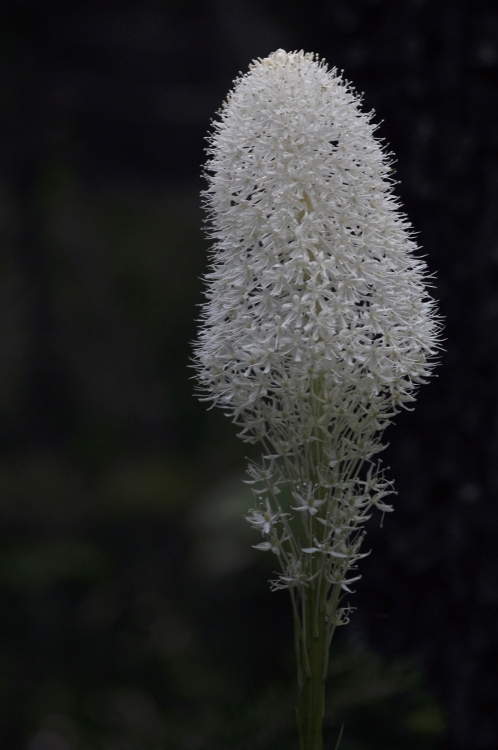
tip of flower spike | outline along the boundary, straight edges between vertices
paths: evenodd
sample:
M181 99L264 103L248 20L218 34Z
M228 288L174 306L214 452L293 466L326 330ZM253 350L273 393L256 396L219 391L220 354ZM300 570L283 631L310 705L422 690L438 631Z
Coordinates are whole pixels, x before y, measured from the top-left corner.
M267 57L263 59L259 58L259 60L253 62L258 62L262 65L270 67L276 64L282 66L283 66L288 62L289 54L285 50L280 48L271 54Z
M304 50L289 52L281 48L278 49L267 57L263 59L260 58L251 65L260 64L267 67L283 67L293 63L305 60L314 61L316 57L318 62L318 56L313 53L305 53Z
M273 54L274 59L278 62L284 63L286 61L287 57L287 52L281 48L277 49Z

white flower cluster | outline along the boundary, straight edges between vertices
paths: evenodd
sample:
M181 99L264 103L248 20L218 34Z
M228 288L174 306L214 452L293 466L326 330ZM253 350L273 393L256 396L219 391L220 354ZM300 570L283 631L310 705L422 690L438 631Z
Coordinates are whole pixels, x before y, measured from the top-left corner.
M440 324L433 301L426 292L427 270L424 262L415 256L411 227L393 194L390 161L374 134L371 116L360 111L360 99L335 69L330 70L311 53L278 51L254 63L228 96L210 136L206 174L209 184L204 196L214 243L195 361L202 392L240 424L243 440L263 443L265 454L261 466L249 469L260 504L247 519L265 538L258 547L278 554L283 572L275 585L303 588L318 576L347 590L349 572L360 558L361 528L373 506L390 511L382 499L392 491L373 456L382 449L381 434L399 408L414 400L414 390L431 374L439 344Z

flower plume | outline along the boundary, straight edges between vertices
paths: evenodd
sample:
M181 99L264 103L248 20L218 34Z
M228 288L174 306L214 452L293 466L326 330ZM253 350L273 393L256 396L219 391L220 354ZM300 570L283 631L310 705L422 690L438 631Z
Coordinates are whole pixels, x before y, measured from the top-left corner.
M258 548L276 552L283 568L275 587L308 586L317 577L348 591L349 572L361 556L362 525L374 505L386 512L385 496L392 491L375 456L382 449L381 434L399 408L413 401L417 387L432 373L439 345L440 324L433 301L426 291L428 276L425 263L414 254L417 248L410 225L393 193L390 157L375 137L371 114L362 112L359 97L336 69L330 69L312 53L279 51L252 63L248 72L237 80L210 133L206 174L208 186L203 195L213 244L199 335L195 347L195 364L203 396L223 408L239 426L241 438L264 445L262 464L249 466L258 506L247 519L265 538ZM291 517L302 519L302 532L297 533Z

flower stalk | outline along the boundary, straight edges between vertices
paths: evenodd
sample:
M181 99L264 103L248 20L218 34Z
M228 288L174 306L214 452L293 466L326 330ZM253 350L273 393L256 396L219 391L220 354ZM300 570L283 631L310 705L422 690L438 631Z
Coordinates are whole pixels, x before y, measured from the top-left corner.
M210 133L204 199L213 246L198 339L195 345L195 365L203 398L221 407L237 423L242 440L262 445L261 461L249 465L249 480L256 502L246 519L263 537L255 548L275 554L280 570L271 584L272 590L288 588L293 604L298 681L297 717L302 750L322 750L324 692L330 643L336 626L348 622L349 607L339 606L357 579L365 523L376 508L383 514L393 509L384 499L394 491L377 455L384 449L383 434L397 412L413 403L418 386L431 375L439 347L440 322L427 288L429 278L425 264L417 255L411 227L393 194L391 160L375 137L371 114L363 114L359 97L339 73L309 53L280 51L252 63L248 73L238 79Z
M305 603L305 614L303 620L307 626L303 634L302 650L305 655L305 665L300 665L301 677L298 683L298 690L297 719L301 750L322 750L322 727L324 711L325 685L326 676L324 667L328 662L328 630L323 599L319 586L309 594Z

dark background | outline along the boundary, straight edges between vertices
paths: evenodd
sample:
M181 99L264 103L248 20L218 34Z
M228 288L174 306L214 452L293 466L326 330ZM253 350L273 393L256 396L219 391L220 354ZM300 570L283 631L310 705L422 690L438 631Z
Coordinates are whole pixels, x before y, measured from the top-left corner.
M363 578L350 602L358 609L333 646L326 724L327 749L345 719L344 750L493 750L498 748L498 211L498 7L496 2L463 0L257 0L47 2L3 0L0 12L0 223L3 243L0 255L0 746L9 750L289 750L296 748L291 613L286 592L271 594L266 583L275 562L250 548L257 540L242 517L252 502L243 478L247 448L235 439L232 424L194 399L189 359L207 254L198 197L205 135L235 76L254 58L280 48L313 50L344 71L377 114L380 134L397 156L398 191L436 278L434 291L446 320L446 350L436 379L422 388L415 411L399 416L386 457L397 486L396 512L368 530L372 555L362 563Z

